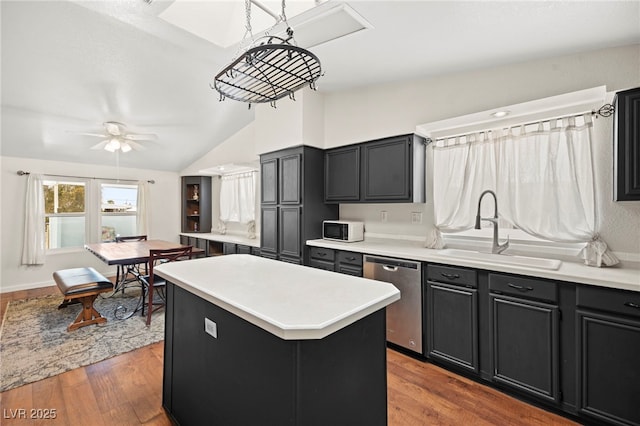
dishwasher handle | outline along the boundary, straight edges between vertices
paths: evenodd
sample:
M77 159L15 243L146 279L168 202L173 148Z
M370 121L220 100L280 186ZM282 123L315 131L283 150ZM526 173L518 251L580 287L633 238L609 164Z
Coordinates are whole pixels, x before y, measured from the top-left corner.
M395 271L401 268L411 269L416 270L420 270L420 262L415 262L407 260L388 258L383 257L365 256L363 261L366 263L371 263L378 264L382 265L385 270L390 271Z

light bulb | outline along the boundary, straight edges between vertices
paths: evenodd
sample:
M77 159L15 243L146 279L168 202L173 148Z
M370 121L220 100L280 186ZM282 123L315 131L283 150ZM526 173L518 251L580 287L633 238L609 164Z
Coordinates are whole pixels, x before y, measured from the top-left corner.
M120 147L123 153L124 153L128 152L132 150L131 146L126 142L122 142L124 143L120 144Z

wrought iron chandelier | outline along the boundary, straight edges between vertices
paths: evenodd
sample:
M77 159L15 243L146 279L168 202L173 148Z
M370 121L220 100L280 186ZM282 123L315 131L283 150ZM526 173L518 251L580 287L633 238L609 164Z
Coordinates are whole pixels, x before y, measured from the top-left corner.
M322 74L320 61L315 55L307 50L297 46L293 37L293 31L289 26L285 13L285 0L282 0L282 13L274 27L282 21L286 26L286 38L267 34L254 40L251 27L251 0L245 0L245 6L247 22L245 35L242 40L240 49L247 44L247 35L251 36L249 46L233 61L216 75L212 87L220 93L220 102L227 98L249 103L249 109L252 103L270 103L274 107L277 100L286 97L296 100L293 93L307 85L312 89L316 89L316 81Z

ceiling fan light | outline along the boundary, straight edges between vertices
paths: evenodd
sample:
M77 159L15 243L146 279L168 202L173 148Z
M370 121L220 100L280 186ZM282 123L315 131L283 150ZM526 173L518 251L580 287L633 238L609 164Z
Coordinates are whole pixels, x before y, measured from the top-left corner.
M132 150L132 147L126 142L124 142L120 144L120 148L123 153L124 153L128 152Z

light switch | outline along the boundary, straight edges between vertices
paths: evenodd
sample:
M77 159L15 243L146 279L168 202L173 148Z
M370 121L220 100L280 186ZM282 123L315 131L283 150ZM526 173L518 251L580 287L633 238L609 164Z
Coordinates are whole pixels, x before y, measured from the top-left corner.
M217 338L217 324L209 319L205 317L205 332L215 338Z

